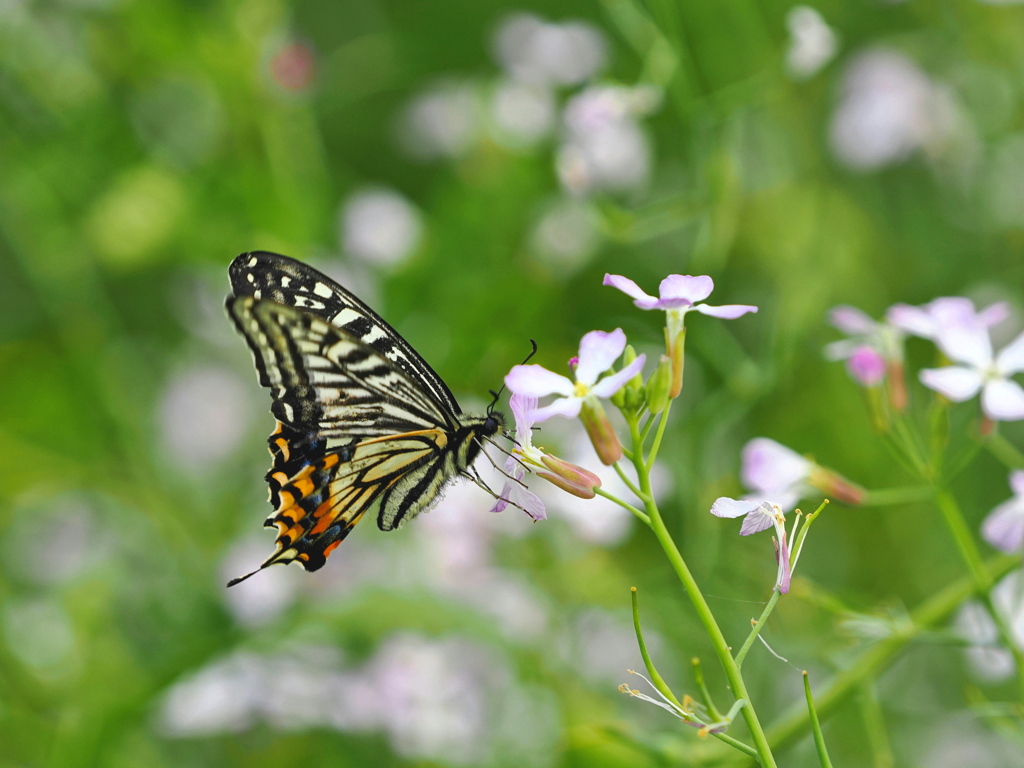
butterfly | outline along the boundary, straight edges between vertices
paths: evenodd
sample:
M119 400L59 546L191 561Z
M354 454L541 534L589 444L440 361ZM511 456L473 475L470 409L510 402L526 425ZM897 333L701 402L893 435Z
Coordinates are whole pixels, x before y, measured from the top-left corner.
M446 384L401 335L356 296L312 267L285 256L262 251L238 255L228 268L232 292L225 303L228 313L252 351L260 383L271 390L276 427L268 439L272 465L266 476L273 513L264 524L277 529L276 550L257 570L228 582L230 587L271 565L297 561L308 571L316 571L365 514L376 515L379 529L390 531L435 505L445 486L461 474L465 475L482 450L484 442L504 428L504 416L491 405L483 415L465 415Z

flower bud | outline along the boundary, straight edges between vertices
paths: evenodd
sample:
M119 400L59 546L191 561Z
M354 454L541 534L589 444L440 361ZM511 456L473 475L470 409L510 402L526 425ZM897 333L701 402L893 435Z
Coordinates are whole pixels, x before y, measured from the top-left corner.
M673 367L672 360L667 355L663 355L659 364L648 380L646 387L647 402L651 413L657 414L663 411L669 403L671 390L673 383Z
M684 353L686 329L682 326L676 333L671 324L665 329L666 347L666 352L672 363L672 376L670 392L670 397L674 399L680 395L683 382Z
M542 477L563 490L581 498L588 499L595 497L595 489L601 486L601 479L595 474L583 468L548 454L544 454L541 462L553 472L537 472L537 476Z
M644 386L642 376L639 372L610 398L611 402L621 410L632 412L638 411L644 400ZM631 345L627 345L622 355L622 368L627 367L637 359L636 351Z
M613 465L622 457L623 453L621 444L600 403L596 397L590 396L584 399L581 407L580 416L586 431L601 461L606 465Z
M828 497L856 505L862 503L865 493L864 489L833 470L816 465L815 464L807 479L808 484L824 492Z

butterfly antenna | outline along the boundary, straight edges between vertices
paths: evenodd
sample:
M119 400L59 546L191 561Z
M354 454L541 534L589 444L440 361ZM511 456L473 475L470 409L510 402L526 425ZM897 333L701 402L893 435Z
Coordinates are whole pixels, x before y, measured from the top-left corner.
M487 413L490 414L493 410L506 386L503 382L502 387L496 392L493 390L488 390L493 397L493 399L487 409ZM534 339L530 339L532 350L526 357L521 364L525 365L538 351L538 344Z

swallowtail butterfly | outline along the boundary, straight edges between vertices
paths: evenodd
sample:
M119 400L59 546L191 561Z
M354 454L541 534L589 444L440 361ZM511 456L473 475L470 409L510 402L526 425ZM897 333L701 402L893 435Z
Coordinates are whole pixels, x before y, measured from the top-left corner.
M433 506L444 487L458 475L466 473L483 448L483 440L501 431L505 417L491 408L482 416L464 414L444 381L392 327L353 294L313 268L291 258L265 251L240 254L228 267L232 293L226 303L228 313L252 350L260 383L271 390L276 427L268 441L273 464L266 476L274 512L264 525L277 528L276 550L256 571L228 582L229 587L273 564L297 561L308 571L316 571L365 514L376 515L379 529L389 531Z

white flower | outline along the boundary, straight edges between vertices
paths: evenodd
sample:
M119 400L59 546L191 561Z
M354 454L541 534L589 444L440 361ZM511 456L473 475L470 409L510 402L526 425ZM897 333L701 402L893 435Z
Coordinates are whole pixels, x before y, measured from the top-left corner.
M620 389L641 370L645 361L645 355L641 355L619 372L598 381L598 377L610 368L623 352L626 345L626 336L620 328L612 332L593 331L585 335L581 341L575 371L575 382L566 377L534 364L515 366L505 378L505 383L513 393L529 397L539 397L551 394L558 394L562 396L550 404L535 411L533 415L536 423L556 415L572 419L578 416L586 398L608 398Z
M839 160L850 167L868 170L903 161L917 149L939 143L950 131L948 108L939 90L918 66L902 54L891 51L877 50L859 55L847 69L843 81L843 98L832 118L830 129L831 145Z
M833 58L837 49L837 42L835 34L816 9L803 5L792 7L787 14L786 22L790 35L790 42L786 58L788 71L796 78L803 79L812 76Z
M940 330L936 342L950 359L961 364L935 369L926 369L919 372L922 383L955 402L966 401L981 392L981 405L986 416L994 421L1011 421L1024 419L1024 388L1010 377L1024 370L1024 332L995 355L987 328L980 322L960 322L951 324Z
M791 577L791 568L788 535L785 529L785 519L780 506L767 501L737 500L726 497L720 497L714 503L710 511L713 515L724 518L745 517L739 534L744 536L753 534L774 526L778 537L773 539L778 569L775 587L783 594L788 593Z
M386 266L398 264L410 256L419 244L423 227L419 211L403 196L394 190L384 189L368 189L353 194L344 204L341 216L344 246L346 253L368 262Z
M562 23L549 23L531 14L519 13L508 17L499 24L494 39L494 54L500 66L514 78L525 83L548 85L577 85L587 80L604 66L606 55L606 45L603 33L585 21L569 21Z
M982 534L985 540L994 547L1006 553L1020 552L1024 547L1024 470L1015 470L1010 475L1009 482L1014 495L1011 499L997 506L986 518L982 526Z

